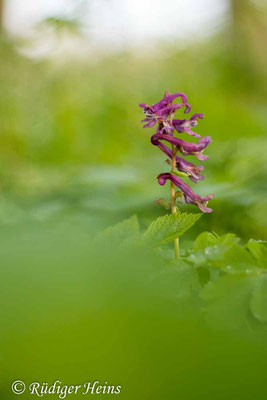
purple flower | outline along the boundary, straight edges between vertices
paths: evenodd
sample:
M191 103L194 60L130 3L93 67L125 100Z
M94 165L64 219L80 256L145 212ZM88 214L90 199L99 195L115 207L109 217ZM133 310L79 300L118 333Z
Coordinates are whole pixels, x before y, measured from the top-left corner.
M183 192L184 198L186 203L189 203L197 205L201 211L205 213L210 213L214 211L212 209L207 207L208 201L212 199L214 196L214 194L211 194L204 197L202 197L193 192L191 188L186 184L178 177L170 173L163 173L157 176L157 178L160 185L165 185L166 181L166 180L170 180L172 182Z
M197 183L199 179L200 180L204 180L204 176L200 173L205 168L201 165L197 167L192 163L191 163L185 160L181 157L177 155L176 156L176 166L179 171L187 173L189 175L189 179L195 183ZM152 143L157 146L171 159L172 157L172 150L168 147L155 138L155 141L152 135L153 140L151 139Z
M174 119L175 112L185 106L184 113L188 113L191 108L187 101L185 94L181 93L170 94L169 92L165 92L163 99L156 103L150 106L144 103L140 104L146 117L142 122L145 123L143 127L154 127L157 123L157 128L156 133L152 135L151 140L152 144L160 148L168 157L166 161L172 168L171 172L158 175L158 180L161 185L164 185L168 179L181 189L176 193L181 195L186 203L196 204L203 212L208 213L214 211L207 207L208 201L214 197L214 194L202 197L193 192L191 188L180 179L180 176L187 177L195 183L205 178L201 173L204 169L203 165L197 166L187 161L176 153L179 151L183 156L194 155L200 160L207 160L209 157L202 154L204 150L211 141L209 136L202 137L192 130L197 124L199 119L203 119L203 113L194 114L191 118L185 119ZM192 136L200 138L197 143L188 142L174 136L175 130L179 133L185 132ZM182 102L173 104L173 101L180 96ZM172 145L169 147L162 142L166 141ZM174 199L173 194L171 194L171 202ZM158 203L163 204L161 199Z
M195 114L189 119L173 119L172 124L173 126L179 133L186 132L190 135L193 136L197 137L201 137L200 135L192 131L191 128L195 127L197 125L198 121L199 118L203 119L203 114L201 113L197 113L199 114Z
M170 105L177 97L181 97L183 103L187 103L187 97L185 94L181 93L170 94L168 91L166 91L162 100L161 100L157 103L153 104L152 106L148 106L145 104L143 103L139 105L142 107L146 107L144 106L150 107L153 111L154 112L158 111Z
M211 138L208 136L201 138L197 144L195 143L191 143L175 137L169 134L167 134L155 133L151 138L152 145L153 143L158 140L159 141L164 140L172 144L174 144L183 155L194 155L200 160L205 160L209 158L208 156L204 156L202 153L203 151L211 141Z
M157 122L166 121L170 115L174 115L175 111L186 106L185 113L189 112L191 108L187 102L187 98L185 94L181 93L170 94L166 91L162 100L157 103L150 106L144 103L138 105L143 108L143 111L146 117L145 119L141 121L147 123L142 127L153 127ZM172 103L177 97L181 97L183 103L172 104Z
M177 155L176 156L176 166L179 171L184 172L189 174L189 179L195 183L199 182L198 181L198 180L202 180L205 178L204 177L200 172L204 170L204 168L202 165L196 166L192 163L189 162L185 160L181 157Z
M173 134L174 128L171 126L169 121L165 121L163 122L165 123L161 122L158 124L156 133L159 134L168 134L172 136L173 136Z
M147 128L148 126L150 128L154 126L157 122L156 116L155 118L153 117L148 117L146 118L142 120L141 119L141 123L142 123L146 122L147 123L143 125L143 128Z

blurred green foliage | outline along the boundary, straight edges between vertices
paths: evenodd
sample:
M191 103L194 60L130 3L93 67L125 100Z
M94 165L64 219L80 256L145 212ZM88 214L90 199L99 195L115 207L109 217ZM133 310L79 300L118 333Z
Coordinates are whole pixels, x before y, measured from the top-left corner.
M127 52L105 56L91 55L88 59L78 60L69 59L36 61L27 58L18 52L19 44L6 39L2 34L1 49L1 89L0 112L1 127L0 144L0 181L2 192L2 202L11 197L18 207L24 207L26 202L41 202L48 203L61 200L63 209L75 199L77 209L81 203L86 204L86 212L93 214L101 209L105 216L106 225L136 212L144 225L163 212L152 201L157 197L161 197L165 189L158 187L153 177L164 170L164 156L149 144L152 130L143 130L139 121L142 117L138 102L153 103L161 97L165 89L187 93L193 112L204 112L205 119L199 123L197 130L200 134L212 136L213 142L206 151L210 156L210 160L205 162L205 181L193 188L199 194L215 193L215 199L212 203L215 213L202 219L198 229L212 229L222 233L231 230L247 240L250 236L261 238L266 237L266 169L265 156L267 148L266 133L265 94L264 75L255 74L251 66L235 63L237 57L229 35L219 36L209 42L189 45L183 50L178 50L173 46L160 46L151 54Z
M69 218L40 223L32 222L2 227L0 234L1 279L0 286L1 314L1 375L0 396L6 399L15 399L17 395L11 393L10 386L15 379L21 379L28 385L33 382L46 382L52 385L56 379L67 385L98 381L123 386L119 398L129 400L140 397L159 400L166 398L233 400L239 398L246 400L264 400L267 394L266 383L267 358L266 337L266 271L260 267L260 259L264 260L265 244L258 242L250 242L250 252L238 244L238 239L230 234L220 238L210 233L202 233L180 261L171 263L139 242L137 221L134 217L104 232L93 245L89 221L72 222ZM221 268L223 258L228 264L229 258L233 269ZM85 398L81 393L66 398ZM22 398L30 397L27 390Z
M174 44L159 43L152 52L142 51L103 54L93 53L81 59L61 58L39 60L26 57L22 51L24 43L0 34L0 126L0 186L1 332L1 355L2 364L0 393L5 399L13 398L10 389L11 380L22 378L27 383L37 380L53 383L57 378L68 384L98 379L121 384L125 390L120 398L133 399L224 399L262 400L266 398L266 244L248 238L264 239L267 233L266 166L266 75L259 40L255 47L244 40L239 48L240 34L234 39L229 26L226 31L208 41L189 44L182 50ZM183 260L180 265L169 264L169 248L151 254L142 246L131 248L132 241L139 237L139 224L134 217L120 232L119 245L111 239L116 228L111 228L95 238L95 231L135 214L140 222L141 232L157 217L167 212L152 202L157 198L168 196L168 188L159 187L154 177L165 169L164 156L149 142L153 130L142 130L140 102L154 103L166 90L186 92L194 112L204 112L204 117L195 130L202 135L211 135L214 141L207 150L211 160L205 161L205 181L193 186L198 194L216 193L211 205L215 213L203 216L181 239ZM60 32L68 27L57 20L50 20ZM199 211L187 204L180 209L189 213ZM235 232L247 245L240 243L235 235L224 234L229 231ZM197 237L203 230L220 234L204 233Z

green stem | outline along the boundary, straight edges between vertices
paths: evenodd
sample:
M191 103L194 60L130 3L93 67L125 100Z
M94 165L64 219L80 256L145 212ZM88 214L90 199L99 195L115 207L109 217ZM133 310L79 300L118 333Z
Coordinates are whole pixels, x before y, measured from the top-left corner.
M171 182L170 192L171 208L172 213L176 213L177 211L176 201L175 196L175 185ZM174 253L175 259L178 259L180 256L179 242L179 238L175 238L177 239L174 239ZM176 149L174 145L172 145L172 170L175 170L176 166L176 159L175 157L176 153Z

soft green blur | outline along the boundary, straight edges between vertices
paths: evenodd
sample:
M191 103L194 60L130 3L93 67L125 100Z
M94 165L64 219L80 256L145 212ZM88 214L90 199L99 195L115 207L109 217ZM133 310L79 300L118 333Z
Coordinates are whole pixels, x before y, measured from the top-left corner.
M20 209L11 211L13 221L16 217L16 212L32 211L34 206L50 213L73 212L104 216L104 225L136 213L145 226L156 216L164 212L152 201L169 193L167 189L159 187L154 178L157 174L168 170L164 154L150 144L151 129L143 129L140 123L142 112L138 106L140 102L153 103L162 97L164 90L186 92L192 107L192 112L204 112L204 118L195 129L202 135L210 135L214 141L205 151L211 157L205 163L205 181L193 186L198 194L216 193L211 205L215 210L213 215L205 216L195 232L191 231L193 237L204 228L221 233L233 231L245 239L252 237L266 239L266 149L266 55L263 37L266 32L266 21L265 14L250 6L233 1L233 7L237 8L233 22L228 24L224 31L206 42L188 44L184 50L177 50L174 44L159 43L152 54L143 51L127 52L112 55L96 54L88 58L76 59L70 58L41 61L28 59L19 54L20 44L2 35L1 47L0 154L1 214L4 223L8 223L11 204Z
M10 385L16 379L22 380L28 385L33 382L48 382L50 387L57 379L65 385L92 383L97 379L101 384L122 385L121 393L118 398L129 400L138 398L151 399L224 399L265 400L267 393L265 380L267 370L266 325L258 323L251 315L247 315L246 306L235 301L233 312L227 297L220 300L216 310L212 303L206 312L216 315L203 320L202 311L203 305L196 296L190 296L190 271L188 265L185 271L177 269L175 265L169 265L157 255L149 254L145 249L128 246L119 250L108 243L100 243L95 247L90 246L90 230L86 222L73 224L68 220L63 222L43 223L41 231L38 223L4 228L0 235L0 256L2 260L0 293L1 305L1 398L16 399L16 395L11 394ZM242 302L247 289L242 283L246 277L235 285ZM65 398L88 398L80 392ZM28 395L28 390L20 397L38 399L37 395ZM236 295L230 291L231 302ZM42 398L59 398L55 395Z
M116 249L91 248L92 238L95 232L134 214L138 216L143 230L155 217L167 213L152 201L168 195L168 188L159 186L154 178L158 173L168 171L164 155L150 143L151 130L142 128L140 102L153 103L161 98L165 90L186 92L194 112L204 112L204 118L195 129L202 135L210 135L214 141L205 152L211 157L205 164L205 181L193 187L198 194L215 193L215 198L210 204L215 213L203 216L181 241L182 248L204 230L214 231L220 234L232 231L243 239L267 239L266 94L266 14L244 1L233 1L233 15L222 32L204 42L188 44L182 51L174 43L159 43L151 54L142 50L126 51L110 55L100 54L80 59L53 59L37 60L21 55L22 42L0 32L0 189L1 321L0 336L1 380L0 393L4 399L18 398L9 391L11 382L18 379L53 383L57 379L69 384L80 384L94 379L122 385L121 399L220 400L262 400L266 398L266 335L257 335L246 325L237 332L228 331L226 319L224 329L204 324L194 303L180 305L168 299L168 287L160 288L160 279L153 280L162 267L163 260L140 249L117 254ZM197 212L196 208L186 205L180 209Z

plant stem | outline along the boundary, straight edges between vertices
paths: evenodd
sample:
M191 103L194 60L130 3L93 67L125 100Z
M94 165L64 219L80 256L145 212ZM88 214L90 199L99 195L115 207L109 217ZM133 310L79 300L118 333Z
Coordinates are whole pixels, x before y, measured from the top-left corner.
M171 209L172 213L176 213L177 211L176 201L175 196L175 187L174 183L171 182L170 191ZM177 239L174 239L174 255L177 260L180 256L179 243L179 238L175 238ZM176 160L175 156L176 154L176 150L175 145L172 144L172 170L175 170L176 166Z

